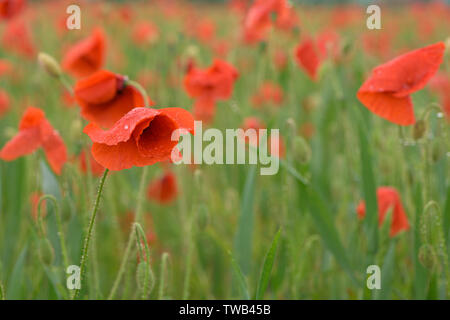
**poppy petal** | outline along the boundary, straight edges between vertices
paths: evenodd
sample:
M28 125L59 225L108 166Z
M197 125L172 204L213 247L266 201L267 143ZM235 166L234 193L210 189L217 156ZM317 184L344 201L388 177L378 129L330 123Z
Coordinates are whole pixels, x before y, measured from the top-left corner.
M11 161L17 158L31 153L38 149L41 144L41 141L39 127L33 127L22 130L5 145L0 151L0 158L7 161Z
M130 111L114 124L112 128L106 131L101 130L96 124L92 123L89 124L85 127L83 132L87 134L93 142L109 145L109 146L116 145L122 142L129 140L137 125L144 121L146 121L153 118L161 112L150 108L135 108Z
M160 110L162 114L166 115L176 122L178 126L178 128L187 130L192 134L194 134L194 119L191 113L184 109L180 108L165 108Z
M410 97L396 97L388 93L358 92L357 97L368 109L377 115L387 120L400 125L411 125L415 123L415 119L412 101Z
M146 106L144 100L139 92L133 86L126 86L113 100L100 104L92 104L80 103L82 116L86 119L100 126L110 128L126 114L134 108Z
M77 81L74 90L75 95L76 99L85 102L95 104L101 104L109 101L113 99L116 94L117 90L117 75L113 73L106 70L102 70L93 74L87 78Z
M442 62L445 49L445 45L442 41L435 44L406 53L374 69L371 76L363 85L360 90L362 92L391 92L398 97L404 97L423 88L438 70Z
M134 139L130 139L130 140L118 143L115 145L110 145L99 143L93 143L92 150L92 154L94 158L100 165L113 171L118 171L131 168L131 167L136 166L140 167L154 164L160 160L150 157L145 157L140 154Z

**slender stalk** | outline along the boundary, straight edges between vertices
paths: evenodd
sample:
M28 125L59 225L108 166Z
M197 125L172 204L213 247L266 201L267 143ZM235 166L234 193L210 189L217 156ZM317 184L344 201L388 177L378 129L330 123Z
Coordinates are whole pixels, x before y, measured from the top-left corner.
M104 173L100 181L96 199L95 201L88 228L88 232L84 242L80 265L80 282L82 283L83 278L85 270L85 266L86 264L90 241L92 237L92 234L96 216L99 206L101 196L107 175L109 171L108 169L105 169ZM75 299L79 293L80 289L76 289L72 298Z
M138 82L131 80L126 80L126 84L132 86L137 89L142 96L144 100L144 102L146 106L150 106L150 100L148 95L145 90Z
M129 236L127 245L121 263L120 267L112 288L108 297L108 300L114 299L117 289L123 276L128 259L130 255L131 250L134 238L134 223L139 222L143 207L145 188L148 172L148 166L143 168L139 189L134 222L131 228Z
M66 246L65 243L65 239L62 224L60 209L57 199L54 196L50 195L45 195L41 197L40 198L38 204L38 223L42 234L44 231L42 223L42 219L40 210L42 201L46 200L47 199L52 201L55 207L55 214L58 231L58 238L59 238L62 255L63 257L64 269L68 267L69 263Z
M160 273L160 283L158 293L158 300L160 300L164 299L165 281L167 265L168 258L169 256L167 252L164 252L162 256L161 266Z

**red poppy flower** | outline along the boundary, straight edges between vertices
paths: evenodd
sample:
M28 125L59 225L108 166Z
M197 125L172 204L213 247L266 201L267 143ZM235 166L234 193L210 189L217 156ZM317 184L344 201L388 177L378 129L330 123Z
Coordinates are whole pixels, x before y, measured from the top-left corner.
M200 119L207 121L211 119L214 114L216 101L222 99L227 99L231 96L235 80L238 78L238 72L234 67L223 60L215 59L212 65L206 69L200 69L194 66L191 66L184 79L184 85L187 92L190 96L197 99L194 109L194 113L197 115L208 115L207 117L203 116Z
M111 170L116 171L130 168L134 166L140 167L171 159L172 150L176 147L178 141L172 141L171 138L173 132L178 129L184 129L192 133L194 132L194 120L191 114L186 110L179 108L152 109L150 108L134 108L120 119L110 130L104 131L99 128L96 124L92 123L85 127L84 132L93 140L92 155L99 164Z
M139 107L144 107L145 103L144 99L139 91L134 87L126 84L126 77L104 70L96 72L90 76L81 80L77 81L74 90L75 98L81 108L81 115L87 120L96 123L97 125L109 128L113 125L128 112L134 108ZM150 105L154 104L151 100Z
M96 28L89 37L82 40L69 49L65 55L61 66L76 77L84 77L89 75L102 68L105 58L106 42L104 33L100 28Z
M271 12L275 9L276 1L278 0L258 0L254 1L247 14L245 18L244 25L244 37L246 42L250 43L254 43L263 40L271 26Z
M257 146L259 143L259 130L261 129L265 129L266 127L265 125L259 118L255 117L248 117L244 119L244 124L243 122L242 129L245 131L252 129L256 130L256 141L254 141L254 145ZM251 143L253 144L253 141L246 135L241 137L241 139L245 139L245 143Z
M0 76L2 76L6 75L11 74L12 70L12 66L9 61L5 60L0 60Z
M93 157L90 151L88 152L89 160L89 166L90 170L93 175L98 177L102 175L105 170L105 168L96 161ZM79 155L78 160L79 158L79 164L80 168L83 173L87 173L88 167L86 156L87 151L86 153L83 149Z
M445 114L448 120L450 121L450 77L447 76L443 74L437 74L432 80L431 78L430 84L431 88L437 92L441 97L441 102L443 111Z
M167 172L161 177L155 181L150 184L148 190L148 198L156 201L162 204L168 204L172 202L177 197L178 191L177 180L175 175L171 171Z
M314 41L311 37L307 37L303 42L299 44L295 51L296 60L299 66L304 69L307 74L314 80L317 80L317 74L320 64L319 54L318 50Z
M254 107L258 108L263 104L267 104L267 103L279 106L283 100L283 90L278 84L270 82L266 82L262 84L262 85L255 95L252 98L252 102Z
M20 122L18 134L9 141L0 151L0 158L7 161L11 161L17 158L31 153L40 147L43 148L48 161L52 169L58 174L60 174L63 166L67 159L67 155L66 148L62 139L59 134L51 125L45 117L44 112L40 109L32 107L28 107Z
M409 223L401 201L400 195L396 189L391 187L379 187L377 190L378 214L379 214L379 225L381 226L386 216L386 213L391 209L393 209L392 214L392 219L390 233L391 238L396 235L401 231L409 229ZM365 202L361 201L358 205L357 210L358 217L361 219L365 217L366 208L365 207Z
M29 58L33 58L36 54L36 50L33 42L31 33L26 23L21 19L14 19L8 23L3 35L2 41L5 48Z
M286 0L255 0L249 10L244 21L244 38L247 43L254 43L263 40L265 37L272 24L272 17L275 16L275 26L285 30L290 30L298 23L298 19L293 9Z
M0 117L1 117L8 111L10 107L10 103L8 94L4 91L0 89Z
M153 43L158 39L159 33L157 26L152 23L144 21L139 23L134 27L132 36L135 43L139 45L143 45Z
M0 3L0 20L7 20L12 18L16 16L22 12L25 7L27 1L23 0L1 0Z
M442 41L435 44L406 53L386 63L375 68L370 77L361 87L358 92L357 96L361 103L367 107L370 111L387 120L400 125L411 125L415 123L414 111L410 94L423 88L431 77L436 73L443 59L443 55L445 50L445 45Z
M340 51L340 37L338 33L333 30L324 30L318 35L316 39L318 51L321 60L328 58L331 58L335 60L339 57Z

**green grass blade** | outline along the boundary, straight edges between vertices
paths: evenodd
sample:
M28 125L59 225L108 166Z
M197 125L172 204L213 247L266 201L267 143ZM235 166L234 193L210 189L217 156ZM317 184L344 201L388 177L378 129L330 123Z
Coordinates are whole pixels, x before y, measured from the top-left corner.
M395 260L395 251L396 241L394 238L391 242L387 252L385 256L381 270L381 289L374 292L375 298L383 300L389 299L391 295L393 278L394 274Z
M233 257L231 253L231 252L228 251L233 269L238 283L244 298L245 299L250 301L250 297L248 287L245 276L244 275L241 269L236 261Z
M363 190L366 208L365 225L368 238L368 245L369 255L374 257L378 248L378 213L376 191L376 186L372 162L372 151L368 141L367 133L363 126L364 125L359 125L359 136L360 150Z
M278 245L279 238L282 230L278 230L273 240L270 248L265 257L265 258L261 275L258 285L255 299L258 300L262 299L268 285L275 257Z
M235 238L234 246L237 257L237 262L239 263L240 267L244 274L248 274L250 270L252 253L252 240L254 220L253 213L254 192L255 186L255 181L257 166L253 165L249 169L246 179L242 198L241 209L241 213L239 219L237 232Z
M300 197L307 202L312 219L317 230L324 244L327 248L334 256L336 260L348 275L355 285L359 285L356 279L346 252L333 223L333 217L325 205L323 200L319 195L317 191L311 187L306 187L299 183L299 188L302 193Z
M22 299L27 298L21 294L23 294L22 290L25 277L24 274L24 269L26 260L27 252L27 245L22 250L20 254L15 263L12 273L8 279L6 297L8 299Z

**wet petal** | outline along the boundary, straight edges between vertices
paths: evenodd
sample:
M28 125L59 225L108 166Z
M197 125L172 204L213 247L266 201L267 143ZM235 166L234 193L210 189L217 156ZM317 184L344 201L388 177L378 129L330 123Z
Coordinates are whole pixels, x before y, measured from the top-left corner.
M91 123L85 127L83 132L89 136L93 142L105 144L110 145L116 145L121 142L129 140L134 130L141 122L146 121L153 118L160 113L158 110L147 108L135 108L122 117L119 121L117 121L111 129L106 131L101 130L96 124Z

